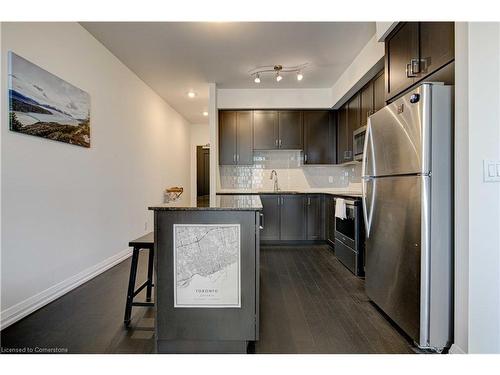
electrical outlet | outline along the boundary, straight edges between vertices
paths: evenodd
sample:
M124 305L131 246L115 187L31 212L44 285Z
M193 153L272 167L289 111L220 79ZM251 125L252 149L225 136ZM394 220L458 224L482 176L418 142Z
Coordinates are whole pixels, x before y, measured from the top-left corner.
M333 176L329 176L328 178L328 182L331 183L335 182L333 180Z
M483 174L484 182L500 182L500 160L493 160L485 159L487 160L483 160Z

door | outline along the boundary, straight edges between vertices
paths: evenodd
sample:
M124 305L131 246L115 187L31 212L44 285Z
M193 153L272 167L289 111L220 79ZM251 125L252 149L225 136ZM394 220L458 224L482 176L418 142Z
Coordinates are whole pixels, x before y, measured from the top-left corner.
M196 167L197 175L197 198L208 196L209 194L209 154L210 148L203 146L197 146L197 163Z
M281 199L280 214L281 214L280 225L281 240L304 240L306 236L305 226L305 199L303 194L292 194L288 195L284 195L281 195Z
M324 212L323 197L320 195L307 195L306 199L306 203L307 233L307 240L324 240L325 222Z
M386 42L385 46L386 50L385 70L386 86L386 99L390 99L412 85L415 81L416 74L411 73L412 65L411 67L412 59L418 64L412 68L418 67L419 50L418 22L407 22L402 25Z
M374 85L372 81L371 81L362 88L360 95L360 126L366 126L368 117L370 115L373 113L374 103Z
M332 162L331 154L332 150L331 148L333 144L331 139L330 128L330 111L304 111L304 164L328 164Z
M365 286L368 297L375 303L408 334L419 343L420 325L420 312L421 238L422 186L428 182L429 177L413 176L400 176L398 177L383 177L371 179L364 181L364 193L367 213L366 264L366 277Z
M373 106L374 104L373 113L375 113L376 112L385 106L385 87L384 76L385 78L383 71L375 77L373 81Z
M338 111L337 134L337 163L341 164L350 160L352 160L352 151L353 150L349 151L348 142L348 134L347 111L347 105L343 105Z
M432 73L454 59L454 22L419 22L420 54L420 72L419 76L422 78Z
M261 240L267 241L268 240L280 240L280 195L273 194L275 195L260 195L261 200L263 208L263 229L260 236Z
M366 147L362 175L367 176L381 176L401 174L427 173L430 169L429 162L430 151L422 146L431 142L426 142L430 132L430 119L426 117L430 112L430 95L431 85L422 85L414 91L388 105L370 117L366 136L367 140L365 144ZM415 93L421 96L417 103L411 103L409 97ZM424 116L423 108L429 109Z
M303 113L300 111L279 111L278 116L279 140L278 145L280 149L299 149L299 150L303 148Z
M237 129L236 125L237 111L220 111L219 114L219 165L236 165L236 137Z
M278 126L278 116L277 111L253 111L254 121L254 148L257 150L267 150L274 149L278 148L279 141Z
M253 134L252 111L237 111L237 154L236 161L238 165L253 165Z

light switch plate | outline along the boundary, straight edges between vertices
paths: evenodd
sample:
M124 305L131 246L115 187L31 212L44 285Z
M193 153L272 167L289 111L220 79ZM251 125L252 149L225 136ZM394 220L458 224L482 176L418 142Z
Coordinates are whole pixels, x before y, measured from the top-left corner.
M485 159L484 161L483 159L483 170L484 182L500 182L500 160Z

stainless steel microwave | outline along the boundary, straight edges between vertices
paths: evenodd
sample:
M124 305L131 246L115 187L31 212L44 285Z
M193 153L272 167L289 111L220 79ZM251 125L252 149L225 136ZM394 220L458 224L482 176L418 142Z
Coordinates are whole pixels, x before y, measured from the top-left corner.
M364 127L359 128L353 132L353 159L359 161L363 160L363 155L364 145L366 130L366 126L362 126Z

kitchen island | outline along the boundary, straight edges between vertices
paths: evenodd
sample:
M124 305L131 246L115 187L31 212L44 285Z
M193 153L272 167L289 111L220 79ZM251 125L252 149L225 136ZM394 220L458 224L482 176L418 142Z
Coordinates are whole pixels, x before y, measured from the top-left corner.
M154 213L155 258L156 348L158 353L246 353L248 343L259 339L259 236L262 205L259 197L254 195L233 196L217 196L215 204L208 207L176 207L165 205L149 207Z

